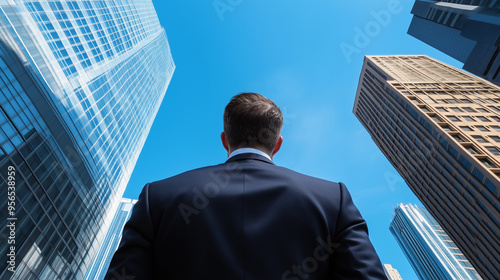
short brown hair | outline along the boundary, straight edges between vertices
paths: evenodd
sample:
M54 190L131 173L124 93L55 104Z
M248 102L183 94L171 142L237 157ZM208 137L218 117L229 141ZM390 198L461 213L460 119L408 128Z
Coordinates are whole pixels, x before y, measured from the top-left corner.
M224 111L224 129L229 145L234 149L245 147L251 147L255 148L260 147L265 148L268 152L272 152L280 136L281 130L283 123L283 118L282 113L278 106L271 100L257 93L241 93L231 98Z

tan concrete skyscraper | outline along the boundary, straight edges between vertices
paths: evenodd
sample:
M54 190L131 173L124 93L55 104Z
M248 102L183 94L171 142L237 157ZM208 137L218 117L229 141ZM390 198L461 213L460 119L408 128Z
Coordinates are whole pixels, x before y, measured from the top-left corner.
M389 280L403 280L398 271L396 270L398 269L393 268L391 264L384 264L384 272L385 272L388 279Z
M365 58L356 96L353 112L371 135L377 145L429 211L458 246L484 279L500 279L500 198L500 87L482 79L423 55L406 56L369 56Z

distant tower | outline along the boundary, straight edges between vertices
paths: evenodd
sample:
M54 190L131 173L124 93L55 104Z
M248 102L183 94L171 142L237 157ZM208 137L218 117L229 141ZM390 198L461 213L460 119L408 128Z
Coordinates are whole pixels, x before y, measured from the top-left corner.
M12 251L16 254L12 263L0 262L0 279L47 279L82 280L102 243L164 96L175 68L165 31L161 26L151 0L68 1L26 0L0 0L0 196L0 209L7 210L7 170L15 168L15 209L12 213L16 223L14 251L7 242L0 243L2 259ZM7 218L0 220L0 236L2 240L12 232L7 227Z
M111 223L111 225L101 246L97 254L84 279L85 280L102 280L105 276L112 258L121 240L123 227L130 217L134 204L138 201L125 198L122 198L117 211Z
M481 278L458 248L432 216L428 212L425 208L415 206L408 204L401 204L396 208L394 218L390 225L390 229L416 273L421 280L477 280Z
M409 34L427 44L464 63L463 68L500 86L500 1L496 0L445 0L441 1L423 0L417 0L411 12L414 16L408 31Z
M391 266L393 265L387 264L383 264L385 273L388 278L388 280L402 280L402 278L399 273L396 269Z
M500 239L497 235L500 231L500 179L500 87L468 73L422 55L400 56L369 56L365 58L356 96L353 112L370 134L373 140L391 163L398 171L411 189L457 245L483 278L494 280L500 279Z

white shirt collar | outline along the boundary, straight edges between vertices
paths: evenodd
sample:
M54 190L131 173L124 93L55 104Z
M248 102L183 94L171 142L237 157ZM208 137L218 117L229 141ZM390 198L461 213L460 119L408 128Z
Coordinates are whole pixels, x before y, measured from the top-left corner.
M230 158L237 155L245 153L252 153L261 155L272 161L271 157L267 154L262 151L252 148L241 148L234 151L230 154L228 158Z

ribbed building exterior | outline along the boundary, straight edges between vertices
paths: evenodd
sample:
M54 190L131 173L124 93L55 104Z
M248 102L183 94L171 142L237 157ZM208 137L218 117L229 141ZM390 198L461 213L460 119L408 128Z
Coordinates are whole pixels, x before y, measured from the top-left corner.
M103 280L109 267L109 265L114 254L117 249L121 239L123 227L130 217L133 207L137 201L132 199L122 198L110 226L105 238L93 262L83 280Z
M7 169L15 167L15 209L11 214L16 219L14 268L4 260L0 265L0 279L82 279L103 242L106 233L166 91L175 67L171 56L166 34L160 24L151 0L71 1L20 1L0 0L0 196L7 197ZM0 221L0 235L3 239L11 233L6 226L6 218ZM0 245L0 255L6 256L13 245L3 241ZM7 200L1 199L0 210L6 214Z
M401 276L397 270L398 269L393 268L392 265L388 264L384 264L383 267L384 267L384 271L388 279L389 280L403 280Z
M425 0L416 0L411 13L414 15L408 31L410 35L464 63L463 69L494 83L500 86L500 0L445 0L441 1Z
M423 55L407 56L369 56L365 57L357 91L353 112L370 134L377 145L413 191L484 279L499 279L500 255L500 180L500 87L482 79Z
M395 210L395 216L389 228L418 276L422 280L477 280L481 278L460 250L425 208L409 204L400 204Z

